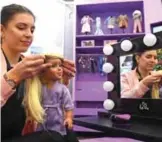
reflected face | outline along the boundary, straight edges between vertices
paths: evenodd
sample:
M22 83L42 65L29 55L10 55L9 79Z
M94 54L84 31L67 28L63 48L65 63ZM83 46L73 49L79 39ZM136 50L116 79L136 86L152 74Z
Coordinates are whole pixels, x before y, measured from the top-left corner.
M49 80L54 80L52 81L60 80L61 79L63 74L62 61L59 59L49 59L48 62L49 63L53 64L52 65L52 67L48 69L44 72L44 76Z
M2 32L3 36L3 42L1 42L7 46L7 47L11 49L11 51L20 53L23 52L27 51L27 50L31 44L33 40L34 24L35 21L33 16L27 13L18 13L20 14L15 14L9 21L6 26L1 25Z
M143 53L139 56L138 54L136 58L136 59L139 67L148 71L149 71L153 70L154 66L158 63L157 56L157 51L155 50L150 50L152 51L147 51Z

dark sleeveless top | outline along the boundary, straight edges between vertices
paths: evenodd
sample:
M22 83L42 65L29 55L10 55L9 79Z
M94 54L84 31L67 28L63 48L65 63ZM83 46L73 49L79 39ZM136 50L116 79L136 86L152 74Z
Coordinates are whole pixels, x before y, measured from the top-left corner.
M142 98L151 98L152 86L150 88L145 94ZM139 81L141 81L143 79L137 67L136 72L137 72Z
M12 139L12 138L21 136L21 133L25 123L25 117L26 119L24 107L22 106L22 102L24 94L24 81L17 86L16 91L7 101L5 105L1 108L1 140ZM8 71L13 67L11 67L9 62L5 54L4 55L6 60L7 66L7 71Z

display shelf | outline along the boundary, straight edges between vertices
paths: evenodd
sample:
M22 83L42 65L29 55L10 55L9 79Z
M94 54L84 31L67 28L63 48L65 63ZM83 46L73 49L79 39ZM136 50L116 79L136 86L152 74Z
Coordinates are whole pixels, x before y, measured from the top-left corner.
M106 95L105 98L103 97L102 101L99 97L100 100L95 99L97 100L88 100L88 101L84 98L83 97L84 100L79 99L79 101L76 100L76 107L79 108L103 108L103 99L104 101L107 97ZM91 95L93 95L92 93Z
M97 115L98 113L98 111L102 111L105 109L100 109L96 108L98 109L94 108L86 108L86 111L85 108L75 108L74 111L74 115L78 116L78 115L82 116L93 115Z
M101 21L101 24L100 29L103 31L104 35L110 34L111 33L109 28L108 27L108 20L107 22L105 21L109 18L108 17L112 16L115 18L115 22L114 27L112 33L113 33L115 38L118 37L123 34L123 29L120 28L119 19L118 19L120 15L127 15L128 19L128 28L127 26L124 30L124 35L127 34L131 36L132 38L133 30L133 24L134 22L133 17L132 15L135 10L137 10L141 11L142 15L142 21L141 26L142 24L142 29L143 33L145 33L145 29L144 24L145 26L144 17L144 6L143 1L139 1L137 2L122 2L108 3L94 4L82 5L78 5L76 11L76 34L78 36L75 36L79 39L90 38L87 36L82 36L82 32L81 34L82 29L82 25L81 23L82 19L85 15L89 15L93 20L90 24L91 29L90 32L91 35L95 35L96 27L96 18L99 17L100 17ZM100 36L98 37L105 38L109 38L106 36ZM91 38L95 38L95 36L90 36Z
M137 34L130 33L126 33L120 34L122 33L118 34L114 34L102 35L78 35L76 36L76 40L106 40L117 39L117 40L125 38L134 38L140 36L142 36L146 33L135 33Z
M95 54L95 53L99 54L103 54L103 46L95 46L93 47L76 47L76 53L81 54Z
M75 86L74 90L76 107L74 115L96 115L105 99L108 97L108 93L103 90L103 83L109 79L110 81L113 80L114 75L112 74L108 76L103 74L101 70L101 64L105 64L105 56L103 53L103 49L105 42L112 43L111 40L119 42L125 39L134 38L145 35L144 7L143 0L140 1L107 3L94 4L76 5L76 25L75 40L75 47L74 45L76 65L77 70L75 80ZM116 23L112 32L108 27L108 23L104 21L110 16L114 16L117 21L119 15L127 15L128 19L128 27L124 30ZM134 22L133 20L132 13L136 10L140 10L142 14L142 33L133 33L133 26ZM82 33L82 25L81 23L82 19L85 15L89 15L93 20L90 25L90 33L86 34ZM100 29L103 31L104 35L95 35L96 29L96 18L100 16L101 22ZM106 59L109 60L116 60L112 56ZM90 43L91 47L86 47L82 45L89 45ZM97 72L93 73L94 67ZM101 60L102 56L104 61L102 62ZM95 55L94 59L90 58ZM88 72L84 70L87 68Z
M91 4L79 5L77 5L77 13L78 15L76 16L79 16L83 14L84 15L88 13L92 14L93 13L103 13L110 12L114 11L124 13L122 12L133 10L139 9L143 10L143 0L139 1L141 0L137 1L134 1L130 2L132 1L126 2L114 2L106 3L102 3L94 4L96 3Z
M78 46L77 45L76 50L79 49L87 50L96 49L100 49L101 48L102 50L103 46L99 46L87 47Z

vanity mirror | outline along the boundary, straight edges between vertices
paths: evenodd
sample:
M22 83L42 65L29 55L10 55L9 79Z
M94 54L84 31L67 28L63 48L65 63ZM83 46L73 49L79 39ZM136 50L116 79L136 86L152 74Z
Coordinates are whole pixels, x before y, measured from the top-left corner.
M162 58L162 50L156 50L152 49L154 50L148 50L141 52L131 54L122 56L119 57L120 65L120 94L121 98L128 98L126 99L132 98L137 99L141 98L152 99L161 99L162 97L162 62L161 64ZM158 73L161 72L161 76L160 77L158 76L154 77L156 76L154 75Z
M153 22L150 26L151 28L151 32L154 33L162 31L162 21L154 23Z
M142 81L145 77L145 76L149 74L153 74L157 71L162 72L161 60L162 58L162 53L160 49L162 49L162 32L158 32L154 34L147 34L144 36L133 39L127 40L122 41L114 45L113 46L113 52L110 56L115 59L110 63L114 65L114 70L110 74L109 81L113 82L115 88L110 92L108 92L108 98L114 101L115 107L110 111L113 112L126 113L148 117L162 117L162 109L160 109L162 104L162 82L160 82L161 78L159 76L151 77L144 80L146 81Z

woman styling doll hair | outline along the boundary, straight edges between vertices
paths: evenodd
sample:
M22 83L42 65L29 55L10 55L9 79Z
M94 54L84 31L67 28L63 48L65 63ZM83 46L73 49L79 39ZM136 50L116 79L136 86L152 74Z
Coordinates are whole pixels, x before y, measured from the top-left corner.
M162 70L156 71L154 71L154 68L158 61L157 58L157 51L155 50L148 50L150 51L146 51L134 54L133 57L133 65L132 70L121 75L121 89L122 87L121 93L121 97L124 98L150 98L157 99L161 97L162 92L160 92L162 76Z
M73 124L73 109L74 107L72 99L70 93L68 89L62 82L63 69L62 66L63 62L63 58L59 56L51 55L45 55L45 62L51 63L52 65L53 66L43 71L40 75L26 81L26 97L24 100L24 106L26 107L26 111L28 116L28 120L36 121L37 125L35 125L36 131L41 131L45 130L56 131L60 133L65 136L66 134L66 130L65 125L67 125L69 129L71 129ZM24 133L28 133L30 132L26 132L24 129Z

